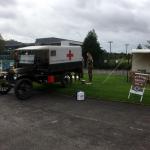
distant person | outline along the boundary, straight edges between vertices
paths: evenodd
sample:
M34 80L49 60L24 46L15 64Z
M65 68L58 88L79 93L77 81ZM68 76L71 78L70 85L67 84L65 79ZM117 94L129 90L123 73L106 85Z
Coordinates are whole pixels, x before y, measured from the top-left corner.
M93 76L92 69L93 71L93 60L92 56L88 51L87 54L87 64L88 72L89 82L92 82Z

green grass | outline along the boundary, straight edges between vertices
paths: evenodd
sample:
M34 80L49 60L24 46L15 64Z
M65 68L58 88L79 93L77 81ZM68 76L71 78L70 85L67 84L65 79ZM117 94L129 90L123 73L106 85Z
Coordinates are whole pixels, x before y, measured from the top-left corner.
M100 100L109 101L117 101L133 103L139 103L140 105L140 96L136 95L131 95L131 97L128 101L128 93L131 85L132 84L126 81L126 76L112 75L110 76L106 75L102 75L94 74L92 85L89 85L83 84L79 81L74 82L70 87L66 88L59 88L61 87L56 84L57 85L50 85L43 88L50 88L60 93L70 95L74 95L77 91L81 90L84 91L87 97L95 98ZM149 86L148 86L145 92L142 104L149 105L150 103L150 95ZM87 80L87 75L85 75L85 80Z

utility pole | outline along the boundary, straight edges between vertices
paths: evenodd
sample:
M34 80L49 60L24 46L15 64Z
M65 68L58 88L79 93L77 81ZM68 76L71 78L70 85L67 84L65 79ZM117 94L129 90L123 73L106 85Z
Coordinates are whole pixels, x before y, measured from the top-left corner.
M127 56L128 52L128 48L129 44L125 44L126 54Z
M128 53L128 48L129 44L125 44L126 55L127 57L128 63L129 65Z
M111 52L111 43L112 45L113 41L108 41L108 42L110 45L110 54Z

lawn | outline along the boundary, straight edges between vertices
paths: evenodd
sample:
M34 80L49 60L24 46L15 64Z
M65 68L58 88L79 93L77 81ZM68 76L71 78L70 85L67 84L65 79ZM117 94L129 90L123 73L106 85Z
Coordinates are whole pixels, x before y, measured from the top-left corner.
M94 74L94 76L92 84L90 85L83 84L79 81L74 81L72 85L67 88L61 88L57 85L51 85L45 88L52 88L56 91L63 94L71 95L71 96L75 95L76 92L81 90L85 92L86 97L95 98L100 100L109 101L117 101L133 103L139 103L140 105L140 96L136 95L131 95L131 97L128 101L128 94L131 84L130 82L127 82L126 76L114 75L109 76L109 75ZM150 93L149 86L147 86L143 99L142 104L149 105L150 103ZM87 75L85 75L84 79L87 80Z

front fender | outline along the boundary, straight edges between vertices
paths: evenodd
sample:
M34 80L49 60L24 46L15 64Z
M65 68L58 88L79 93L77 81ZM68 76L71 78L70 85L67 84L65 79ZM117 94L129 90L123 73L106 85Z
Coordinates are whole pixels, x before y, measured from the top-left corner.
M18 75L17 79L15 80L17 81L21 79L28 79L32 81L36 81L37 80L33 77L25 74L21 75Z

